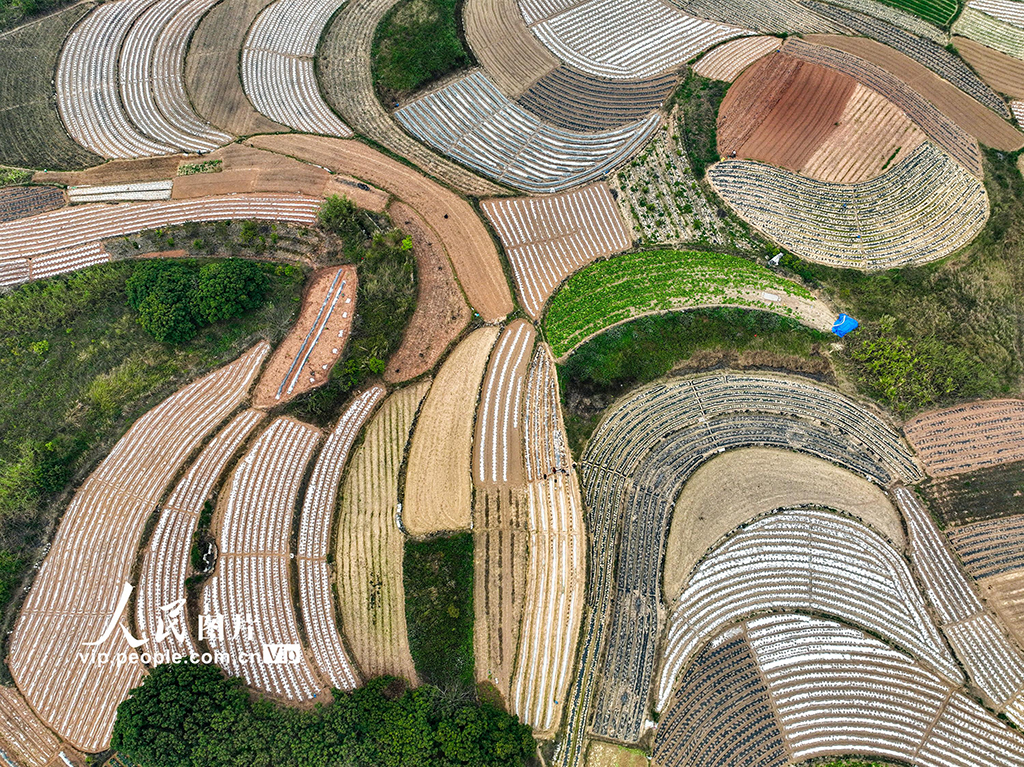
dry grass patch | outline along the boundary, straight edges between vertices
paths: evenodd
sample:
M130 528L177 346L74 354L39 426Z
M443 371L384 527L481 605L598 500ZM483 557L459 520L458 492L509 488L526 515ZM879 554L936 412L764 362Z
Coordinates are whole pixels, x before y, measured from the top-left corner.
M649 760L644 752L600 741L592 741L587 751L586 767L647 767Z
M406 619L403 577L404 536L395 523L398 501L399 471L416 413L430 386L429 379L398 391L387 399L366 429L364 441L354 453L342 489L339 507L335 561L342 627L354 660L363 679L389 674L399 676L416 685L417 677L409 647Z
M702 465L686 483L676 503L667 542L664 566L664 597L670 602L678 598L693 568L711 546L741 524L759 515L779 508L815 505L847 512L862 520L893 542L901 551L905 544L901 519L882 490L865 479L824 460L783 450L762 448L744 448L723 454Z
M473 417L487 360L498 334L497 327L484 327L473 332L455 348L441 368L418 419L410 450L402 516L403 526L412 536L422 536L446 530L469 529L471 521L472 486L470 468L473 434Z

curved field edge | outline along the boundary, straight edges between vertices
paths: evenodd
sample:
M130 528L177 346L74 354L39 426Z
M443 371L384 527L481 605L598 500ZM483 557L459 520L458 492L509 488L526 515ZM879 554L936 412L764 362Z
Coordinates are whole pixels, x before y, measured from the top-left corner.
M556 358L562 359L579 346L610 327L647 315L693 308L724 306L762 310L792 318L818 330L828 330L833 317L829 308L804 287L742 257L710 252L660 250L625 254L589 265L568 279L553 297L544 322L545 333Z
M73 169L89 167L103 162L103 158L81 147L69 137L58 114L53 79L60 51L70 30L94 7L94 3L80 3L0 35L0 128L0 164L32 168Z

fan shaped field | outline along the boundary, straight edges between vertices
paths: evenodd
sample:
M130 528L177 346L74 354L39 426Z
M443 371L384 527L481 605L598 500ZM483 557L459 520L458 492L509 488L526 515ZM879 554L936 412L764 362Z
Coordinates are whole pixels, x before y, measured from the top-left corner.
M610 192L605 184L596 184L558 195L499 199L484 202L481 208L496 230L511 264L514 278L525 309L532 318L539 319L548 299L565 278L584 265L600 257L624 250L629 246L629 236L620 219Z
M404 536L397 526L399 471L417 411L430 386L430 380L425 380L398 391L387 399L367 426L362 444L354 452L340 493L335 558L338 593L346 596L340 600L341 624L354 661L362 678L368 678L388 674L401 677L415 684L417 677L408 644L403 577Z
M722 156L759 160L798 171L817 148L834 130L857 84L852 77L780 54L775 54L758 63L738 79L728 91L720 109L717 132L719 152Z
M1024 11L1016 0L970 0L967 4L969 8L982 12L1008 24L1024 29Z
M779 38L767 36L754 36L741 38L723 43L700 58L694 66L694 71L699 75L706 78L732 82L749 66L763 57L778 50L783 43Z
M561 359L588 339L614 325L647 314L710 306L734 306L768 311L797 319L814 328L827 331L834 319L833 313L805 288L745 259L724 254L674 251L655 251L621 255L586 267L568 280L553 298L545 320L545 330L554 354Z
M442 531L468 529L471 525L472 504L471 461L474 414L488 358L498 334L498 328L488 326L474 331L455 347L440 369L418 416L410 447L401 517L404 529L414 536L424 536Z
M557 68L560 62L531 33L525 22L516 0L466 0L463 9L463 18L466 40L474 56L502 92L511 99L517 97L533 84Z
M414 254L416 258L417 296L416 307L403 335L401 344L388 360L388 366L384 375L386 380L393 383L412 379L432 369L454 340L458 337L469 321L471 313L457 281L441 240L416 210L405 203L395 202L389 206L388 211L395 225L412 238Z
M958 51L982 78L997 91L1013 98L1024 98L1024 60L1013 57L968 38L954 37L953 42Z
M468 202L420 173L359 142L310 136L267 136L253 140L253 145L299 158L366 181L407 203L419 213L443 246L469 302L485 321L492 322L502 318L512 311L512 299L495 245L483 224Z
M1003 463L1024 460L1024 401L1013 399L975 402L926 413L912 419L903 426L907 439L916 450L930 475L938 477L964 473Z
M94 6L88 3L81 3L0 35L0 104L0 164L31 168L73 169L86 167L103 162L100 156L81 147L67 135L58 113L52 80L63 43L68 33Z
M982 183L937 146L925 141L909 158L874 179L854 184L835 184L818 181L753 161L725 160L708 169L708 179L715 190L743 219L782 246L805 259L836 266L875 269L927 262L949 255L972 241L989 217L988 197Z
M224 0L216 5L203 17L191 38L185 62L185 78L186 88L197 113L214 125L238 136L287 130L286 126L274 122L254 110L243 89L239 66L239 56L249 30L257 16L273 0Z
M170 483L193 450L242 402L270 346L263 342L235 361L180 390L136 422L76 493L24 605L11 638L10 665L15 682L37 714L60 735L85 752L103 751L109 742L117 706L141 679L142 671L138 662L111 667L81 663L76 656L84 642L99 641L124 585L129 582L144 524ZM129 651L119 631L86 653ZM67 589L66 574L74 572L82 588ZM52 673L56 666L63 670L59 676Z
M866 479L818 458L782 450L753 447L728 452L712 459L697 470L684 486L676 502L667 542L663 574L664 594L667 601L675 600L685 585L693 567L720 538L749 520L778 508L797 505L810 505L839 510L852 515L883 535L901 552L905 542L900 517L883 491Z
M350 266L322 270L313 276L306 291L298 319L282 343L277 347L254 393L254 404L261 408L270 408L285 403L298 396L327 383L332 368L339 359L348 340L356 310L357 280L356 269Z

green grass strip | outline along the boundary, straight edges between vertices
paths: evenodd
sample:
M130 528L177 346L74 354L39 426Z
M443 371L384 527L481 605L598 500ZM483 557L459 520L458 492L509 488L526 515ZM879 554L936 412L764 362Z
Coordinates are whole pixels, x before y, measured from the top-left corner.
M813 296L807 289L776 274L772 271L742 258L725 254L687 251L661 250L626 254L589 265L570 278L554 296L544 322L547 338L556 357L560 358L588 338L615 324L646 314L706 306L725 305L765 310L785 316L796 317L796 312L790 308L759 298L764 291L811 300Z

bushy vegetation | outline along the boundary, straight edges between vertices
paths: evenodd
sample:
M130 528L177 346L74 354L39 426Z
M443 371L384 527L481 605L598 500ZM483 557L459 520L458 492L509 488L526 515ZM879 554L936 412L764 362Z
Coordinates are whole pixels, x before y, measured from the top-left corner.
M377 29L373 45L372 68L375 85L382 100L388 105L422 88L441 77L472 65L473 59L462 39L460 14L461 3L457 0L401 0L386 14Z
M277 341L288 329L298 308L303 276L299 269L291 276L270 272L268 299L257 311L207 327L189 343L171 347L156 341L140 327L125 299L127 282L146 262L127 261L101 265L60 277L25 285L0 298L0 386L0 556L0 597L12 594L49 537L57 514L66 500L65 489L79 480L134 420L186 382L231 360L262 336ZM4 599L2 627L11 616L10 602Z
M680 131L694 177L703 180L707 167L719 160L717 141L717 118L720 105L730 84L708 79L696 74L689 68L685 79L671 99L670 104L679 104L681 108L682 120Z
M221 172L223 161L219 160L209 160L196 163L183 163L177 167L177 176L187 176L199 174Z
M400 346L405 328L415 308L416 300L416 271L411 239L385 221L386 228L343 197L333 196L326 200L320 211L321 226L339 237L344 248L339 257L356 264L358 277L356 308L351 334L342 359L332 369L328 384L295 401L288 412L323 424L331 418L350 393L371 378L384 372L387 358Z
M710 252L661 250L625 254L589 265L572 276L554 296L544 321L546 335L555 356L560 357L585 338L610 326L641 314L704 304L726 303L776 311L787 314L792 310L757 298L763 291L812 299L810 292L801 285L781 277L769 269L737 256ZM739 295L737 291L744 291L749 298Z
M569 443L577 457L596 425L604 408L633 388L661 377L683 363L686 371L728 364L738 367L776 367L790 369L826 378L831 377L831 366L823 348L831 336L808 328L791 319L764 312L727 308L717 308L648 316L614 327L579 347L559 369Z
M0 166L0 188L7 186L26 183L31 181L33 173L24 169L12 168Z
M786 256L782 263L810 282L821 286L845 310L861 322L861 329L847 337L843 357L860 389L902 414L965 399L1021 393L1024 388L1024 365L1020 356L1024 343L1024 307L1019 299L1024 291L1024 180L1015 166L1016 156L986 151L986 184L992 209L990 219L976 240L958 255L938 263L881 272L832 269Z
M405 606L410 647L417 673L424 682L448 690L473 690L474 680L473 627L474 619L473 596L473 540L471 532L420 542L406 541L403 573L406 602Z
M400 681L387 677L373 680L350 693L334 691L334 702L308 710L281 707L249 696L238 678L226 679L217 667L184 663L156 667L119 707L111 747L141 767L215 767L241 765L260 767L423 767L521 767L536 748L529 728L493 706L452 699L433 687L407 688Z
M190 260L152 260L141 262L126 282L126 293L129 306L138 312L138 322L156 341L178 344L191 340L201 328L220 321L238 317L261 306L265 298L269 283L263 267L250 261L231 259L225 261L203 264Z

